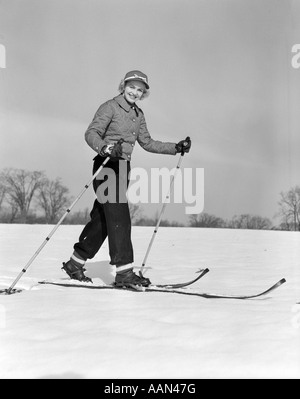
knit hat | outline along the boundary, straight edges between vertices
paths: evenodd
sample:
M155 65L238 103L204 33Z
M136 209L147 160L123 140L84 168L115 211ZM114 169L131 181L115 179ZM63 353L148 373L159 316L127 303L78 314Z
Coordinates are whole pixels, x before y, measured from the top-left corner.
M149 89L148 79L147 75L142 72L137 70L134 70L129 72L125 75L124 82L132 80L136 80L140 81L144 83L147 89Z

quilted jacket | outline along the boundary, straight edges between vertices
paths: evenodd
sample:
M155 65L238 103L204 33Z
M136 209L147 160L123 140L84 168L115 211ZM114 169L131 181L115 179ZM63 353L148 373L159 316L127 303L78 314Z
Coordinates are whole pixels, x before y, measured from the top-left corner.
M132 153L136 140L144 150L155 153L176 155L175 143L162 142L152 139L148 131L145 119L143 112L136 104L130 105L121 94L100 106L95 115L85 134L86 141L93 150L99 153L104 145L116 143L122 138L124 141L122 145L123 154L122 157L130 162Z

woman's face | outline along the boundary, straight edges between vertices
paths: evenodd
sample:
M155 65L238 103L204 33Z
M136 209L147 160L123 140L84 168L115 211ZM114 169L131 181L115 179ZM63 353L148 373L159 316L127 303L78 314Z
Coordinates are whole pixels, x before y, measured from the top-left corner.
M138 100L140 100L146 88L145 84L142 82L137 80L133 80L126 83L124 91L124 96L126 100L130 103L134 103Z

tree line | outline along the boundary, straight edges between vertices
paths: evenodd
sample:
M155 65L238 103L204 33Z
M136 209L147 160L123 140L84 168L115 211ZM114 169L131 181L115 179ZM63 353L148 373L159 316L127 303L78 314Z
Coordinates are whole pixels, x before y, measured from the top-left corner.
M0 223L25 223L56 224L74 199L70 194L69 190L62 182L60 178L53 180L49 179L43 171L30 171L12 168L7 168L0 172ZM206 213L189 216L188 227L215 228L250 229L268 230L275 229L293 231L300 231L300 186L296 186L285 192L281 192L279 196L277 217L280 217L280 225L274 226L270 219L256 215L247 214L235 215L232 219L228 220ZM135 204L129 204L133 225L146 226L153 226L157 223L158 215L152 218L144 216L141 207ZM89 209L83 209L69 214L64 221L65 224L85 224L89 219ZM162 219L160 226L179 227L186 225Z
M61 214L63 209L70 203L71 197L69 193L69 189L63 185L60 179L51 180L41 171L29 171L21 169L7 168L0 173L0 221L5 223L28 223L38 221L46 223L55 223ZM36 210L31 210L34 205Z

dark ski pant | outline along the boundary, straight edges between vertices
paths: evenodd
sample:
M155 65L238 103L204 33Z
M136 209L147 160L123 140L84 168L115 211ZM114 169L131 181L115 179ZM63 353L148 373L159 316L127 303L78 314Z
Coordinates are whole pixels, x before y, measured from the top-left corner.
M128 203L126 197L126 193L129 182L130 162L123 160L119 160L115 161L109 160L103 169L94 181L93 186L94 190L97 195L93 208L90 214L91 219L84 228L79 238L79 240L74 246L75 251L83 260L92 259L96 254L108 236L109 250L112 265L121 266L133 262L133 251L131 239L131 221ZM98 156L94 157L93 175L101 165L105 158Z

